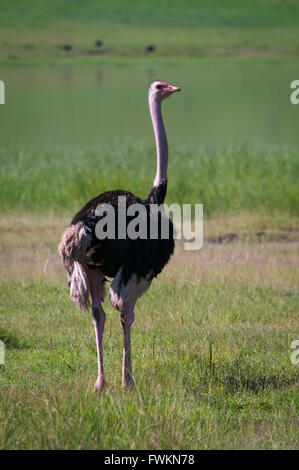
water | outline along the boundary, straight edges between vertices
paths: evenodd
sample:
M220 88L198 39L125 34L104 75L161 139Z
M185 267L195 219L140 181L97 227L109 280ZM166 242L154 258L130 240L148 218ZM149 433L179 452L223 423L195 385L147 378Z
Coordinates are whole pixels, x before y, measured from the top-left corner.
M153 137L147 102L147 89L149 82L156 78L168 80L174 84L182 87L182 92L168 99L163 106L166 125L170 146L195 145L222 145L240 143L275 144L299 145L299 105L295 106L290 103L290 81L299 78L298 69L295 63L272 62L228 61L219 60L214 62L190 63L161 67L149 66L128 67L96 66L21 66L1 67L0 78L6 84L6 104L0 106L0 120L1 146L33 148L65 146L72 147L92 147L117 142L121 145L133 141L153 145Z

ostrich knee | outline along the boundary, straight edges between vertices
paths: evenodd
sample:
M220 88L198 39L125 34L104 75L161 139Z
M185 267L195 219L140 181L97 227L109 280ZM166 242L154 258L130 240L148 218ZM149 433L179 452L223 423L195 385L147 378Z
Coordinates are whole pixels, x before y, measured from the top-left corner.
M102 307L92 307L92 319L94 327L101 332L101 335L103 332L106 319L106 315Z
M134 312L133 310L131 311L125 311L121 312L120 320L123 327L130 328L133 323L135 318Z

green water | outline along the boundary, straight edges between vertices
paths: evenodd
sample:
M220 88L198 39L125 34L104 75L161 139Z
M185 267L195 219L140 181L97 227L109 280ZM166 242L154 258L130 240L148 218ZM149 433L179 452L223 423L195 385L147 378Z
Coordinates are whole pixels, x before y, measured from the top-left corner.
M88 66L5 66L0 69L0 79L6 83L6 104L0 107L0 121L1 147L50 148L63 146L84 148L135 141L151 145L153 141L152 129L147 106L147 88L150 81L157 78L167 80L182 87L182 92L164 102L164 113L170 146L227 145L245 143L299 145L299 105L295 106L290 103L290 81L299 78L298 65L293 62L226 61L221 60L161 66L149 65L123 67L94 65Z

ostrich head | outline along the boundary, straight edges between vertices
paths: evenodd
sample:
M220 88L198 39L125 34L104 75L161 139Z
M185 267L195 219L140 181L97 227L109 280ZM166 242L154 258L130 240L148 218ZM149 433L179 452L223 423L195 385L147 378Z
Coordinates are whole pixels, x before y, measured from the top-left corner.
M170 85L169 82L165 81L155 80L150 84L149 89L149 99L154 99L158 101L162 101L164 99L168 97L173 93L181 90L179 89L181 88Z

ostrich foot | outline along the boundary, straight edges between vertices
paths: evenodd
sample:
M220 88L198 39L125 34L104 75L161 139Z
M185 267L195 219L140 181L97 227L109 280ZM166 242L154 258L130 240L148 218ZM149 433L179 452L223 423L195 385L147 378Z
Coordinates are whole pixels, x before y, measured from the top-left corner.
M128 373L123 377L122 382L122 388L125 389L134 388L135 385L133 375L129 373Z
M105 388L106 384L104 378L100 378L98 377L94 385L93 391L96 392L94 393L101 391Z

